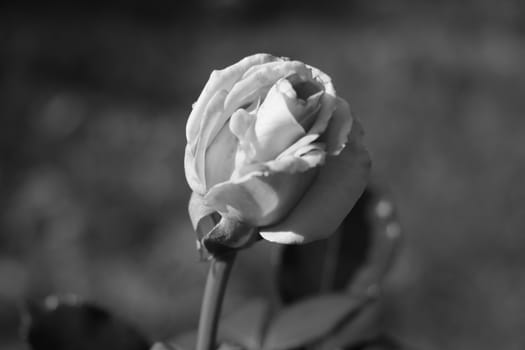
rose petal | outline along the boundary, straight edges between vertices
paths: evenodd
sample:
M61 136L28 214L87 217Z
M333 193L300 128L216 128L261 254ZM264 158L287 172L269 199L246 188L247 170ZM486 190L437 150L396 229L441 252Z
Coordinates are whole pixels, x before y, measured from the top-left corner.
M337 97L336 104L336 109L330 119L328 126L320 139L325 142L327 146L326 150L329 155L338 155L344 148L350 134L353 124L353 120L349 104L344 99Z
M216 70L212 72L209 79L196 102L195 103L188 119L186 127L186 136L188 141L193 140L199 132L201 125L200 119L212 96L219 90L230 90L233 86L243 75L250 67L279 59L269 54L254 54L254 55L246 57L235 64L221 70Z
M205 194L206 190L205 184L201 180L197 172L195 165L195 157L194 153L190 144L187 144L185 148L184 166L186 178L188 184L193 191L200 194Z
M322 164L324 160L324 151L318 148L300 157L287 157L283 159L256 165L251 165L248 169L248 174L224 183L218 184L210 189L204 198L208 206L215 208L221 215L239 220L254 226L263 226L276 221L284 217L300 198L315 176L317 166Z
M301 75L311 75L310 71L304 63L297 61L280 61L278 62L273 62L254 67L254 71L238 82L233 86L225 102L224 108L226 112L231 114L236 109L255 100L261 96L261 92L266 93L268 89L280 79L294 73Z
M325 165L321 168L317 177L308 191L286 218L280 223L267 227L261 228L260 234L266 240L283 244L303 243L327 237L334 232L351 209L365 188L370 170L371 165L369 155L362 143L362 129L357 121L354 121L350 137L350 141L338 156L328 156Z
M201 119L201 128L196 139L194 151L195 157L195 161L194 165L196 172L205 188L209 188L205 174L206 170L206 150L217 134L222 128L226 122L229 116L225 115L223 112L222 106L227 95L227 90L219 90L210 100Z
M293 74L284 78L289 81L292 86L297 98L306 101L310 97L322 91L324 92L324 86L316 80L312 78L308 79L297 74Z
M278 83L272 87L265 100L259 109L255 123L255 132L256 140L251 140L251 143L255 144L256 152L255 157L255 161L260 162L265 162L273 159L297 140L305 135L305 131L297 121L298 117L293 115L288 105L288 99L279 89L280 84ZM283 79L282 83L287 82Z
M205 172L206 186L211 187L218 183L223 182L229 179L233 172L235 167L235 162L238 144L237 138L232 133L228 124L225 124L215 139L210 144L205 152Z
M334 122L330 133L332 135L337 132L336 126L341 127L340 133L337 137L338 142L330 141L330 149L329 154L337 156L338 152L333 151L339 149L334 145L341 145L341 142L346 142L346 136L349 132L351 128L351 123L352 119L349 108L343 104L344 100L338 102L339 98L335 96L335 91L329 77L324 73L315 68L308 66L314 73L314 77L318 78L326 90L322 96L320 102L321 108L317 115L317 119L314 124L304 137L301 138L288 148L283 151L277 158L293 154L306 145L315 141L320 137L322 133L326 133L331 120L337 110L338 103L342 105L337 116L337 122ZM349 127L342 121L350 119L350 125Z
M309 131L315 122L317 118L318 113L321 106L319 102L324 92L324 87L320 86L313 81L302 81L297 75L293 75L278 82L276 84L282 92L287 104L288 108L305 131Z
M317 87L313 84L309 86L306 82L294 83L288 78L283 78L274 85L284 100L288 109L297 122L302 127L304 131L308 131L315 121L320 107L319 101L324 93L324 90L311 91L312 93L307 96L304 95L306 88ZM301 97L299 94L301 92Z
M256 148L257 144L252 140L256 140L255 127L256 116L247 112L245 109L238 109L232 116L229 123L231 132L238 138L238 147L235 162L235 168L237 169L245 164L250 163L250 159L254 158L256 154Z
M197 172L197 168L195 166L195 154L194 154L190 144L187 144L184 150L184 172L186 175L186 180L192 191L198 193L202 195L206 192L206 186Z
M264 163L260 163L248 164L236 169L232 177L232 180L237 182L242 181L241 178L254 173L259 173L263 174L274 172L279 172L298 173L306 171L311 168L324 164L325 154L325 148L324 144L318 143L312 143L304 146L293 154L281 157L275 160Z
M277 158L278 159L294 154L304 147L314 142L318 139L320 135L314 134L308 134L298 140L291 146L287 149L282 152Z
M212 142L223 127L230 115L225 114L223 108L225 99L229 90L242 75L252 66L277 59L276 57L266 54L257 54L245 58L237 63L222 70L212 72L209 80L196 103L188 119L186 128L188 145L186 149L185 162L185 167L187 174L188 182L192 190L202 194L206 191L207 187L205 175L205 152L210 143Z
M315 79L324 86L325 93L323 95L320 102L321 108L317 116L317 118L313 126L308 132L308 134L317 134L319 135L323 133L327 127L335 109L336 109L336 92L330 77L325 73L314 67L308 66L312 70L313 78Z

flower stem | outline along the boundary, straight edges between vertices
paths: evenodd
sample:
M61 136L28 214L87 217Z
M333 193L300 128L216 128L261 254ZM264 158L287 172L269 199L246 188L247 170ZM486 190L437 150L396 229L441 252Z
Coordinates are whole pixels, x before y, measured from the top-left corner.
M196 350L214 350L216 346L216 338L220 313L228 278L237 253L233 251L226 254L216 257L212 259L208 273L206 284L201 307L197 339Z

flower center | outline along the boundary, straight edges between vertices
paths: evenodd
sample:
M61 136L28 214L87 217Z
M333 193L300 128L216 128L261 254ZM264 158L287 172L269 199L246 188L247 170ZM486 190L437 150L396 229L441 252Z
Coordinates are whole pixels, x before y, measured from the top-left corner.
M287 101L288 108L292 111L297 122L302 126L305 131L307 131L311 128L315 121L319 105L319 99L323 92L323 86L315 81L309 80L305 80L297 74L294 74L287 77L286 79L290 84L293 91L289 91L288 95L291 99ZM301 106L300 108L301 112L297 114L297 105Z

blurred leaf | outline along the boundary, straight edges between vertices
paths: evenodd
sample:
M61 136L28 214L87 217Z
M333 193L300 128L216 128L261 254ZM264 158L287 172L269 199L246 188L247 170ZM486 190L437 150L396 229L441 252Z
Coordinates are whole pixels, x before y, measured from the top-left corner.
M237 311L229 315L222 320L220 325L219 334L219 338L233 341L241 345L245 348L250 350L261 348L263 334L264 330L268 323L270 312L270 308L268 302L262 299L256 299L249 302Z
M365 263L357 272L355 276L348 282L347 289L350 293L359 294L377 294L380 290L381 284L385 276L390 269L394 261L402 239L401 231L401 227L396 215L394 203L383 193L377 189L368 193L365 202L365 221L369 223L370 227L370 244ZM345 220L343 225L346 232L352 232L355 223L350 220Z
M325 339L315 348L318 350L326 350L346 348L362 344L375 338L379 335L381 331L377 321L380 313L380 306L378 301L376 301L363 308L356 315L340 326L336 332Z
M370 288L379 284L392 261L393 255L396 249L399 236L399 226L394 218L393 204L379 195L377 190L368 187L336 232L327 239L301 245L291 245L282 247L277 274L278 286L281 297L285 303L295 302L303 298L326 292L341 291L346 289L357 294L366 294L377 291L377 288Z
M157 342L152 346L150 350L185 350L175 345L164 343Z
M354 344L350 346L346 346L342 349L349 350L403 350L401 349L408 350L413 348L408 348L403 345L401 345L399 341L390 336L385 334L381 334L373 338L365 340L357 344Z
M137 330L125 322L115 317L105 310L95 305L80 301L76 298L61 298L52 296L45 299L44 303L29 303L26 318L26 338L32 349L37 350L69 350L73 349L80 350L96 349L103 350L146 350L150 348L150 342Z
M271 322L265 335L263 342L263 349L268 350L280 350L289 349L312 343L332 331L346 319L366 304L367 299L353 297L343 294L331 294L309 299L295 304L280 311Z
M222 342L218 347L217 350L242 350L245 349L241 346L236 344L226 342Z
M173 346L177 345L176 346L177 348L191 350L195 349L196 345L197 334L197 330L192 330L187 332L179 334L172 339L170 339L169 343Z

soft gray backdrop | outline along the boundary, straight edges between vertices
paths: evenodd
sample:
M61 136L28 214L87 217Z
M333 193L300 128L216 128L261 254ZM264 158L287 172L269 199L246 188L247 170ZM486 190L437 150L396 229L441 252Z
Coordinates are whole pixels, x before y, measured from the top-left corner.
M525 259L523 254L525 226L525 36L524 5L517 1L416 2L356 1L341 3L333 0L307 6L297 1L235 1L202 1L190 6L158 1L148 4L135 1L125 6L116 1L103 5L61 3L8 5L0 12L0 303L0 348L23 349L17 340L18 302L25 297L39 298L51 293L74 292L93 300L135 323L152 337L164 338L195 325L206 266L198 263L185 206L189 194L183 172L184 125L189 110L212 69L224 67L251 53L266 52L296 58L319 67L332 76L340 95L348 99L364 126L376 177L390 188L396 200L405 232L404 247L387 283L387 323L393 332L421 349L522 349L525 345ZM261 246L252 253L244 253L236 267L225 310L247 296L269 291L270 246Z

